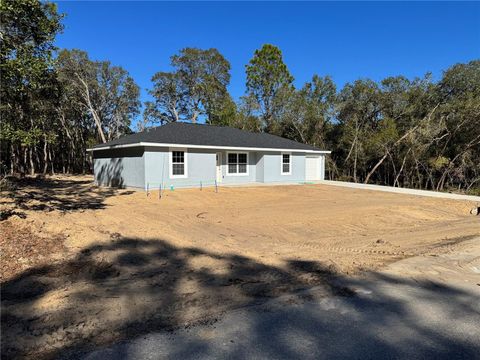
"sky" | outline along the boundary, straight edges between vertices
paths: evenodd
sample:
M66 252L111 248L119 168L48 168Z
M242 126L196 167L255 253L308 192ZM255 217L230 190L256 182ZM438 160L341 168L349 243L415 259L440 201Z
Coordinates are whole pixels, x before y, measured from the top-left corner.
M236 100L245 93L245 67L255 51L267 42L281 48L285 62L295 79L295 86L300 87L315 74L322 76L330 75L339 87L360 78L369 78L377 81L389 76L402 75L413 78L431 71L436 78L452 64L480 58L480 2L474 2L154 2L150 1L142 2L111 1L107 2L79 1L57 1L59 11L66 14L63 33L57 37L56 45L61 48L86 50L93 60L107 60L126 69L141 88L141 101L147 100L152 76L156 71L170 71L170 57L184 47L217 48L231 63L230 93Z

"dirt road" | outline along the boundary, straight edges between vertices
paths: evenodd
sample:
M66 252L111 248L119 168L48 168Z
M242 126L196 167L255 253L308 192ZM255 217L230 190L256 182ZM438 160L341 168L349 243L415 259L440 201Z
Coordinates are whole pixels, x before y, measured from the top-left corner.
M4 236L2 246L15 243L15 236L21 235L22 243L33 255L26 259L14 253L16 248L5 246L11 267L2 267L2 352L13 356L54 355L147 333L155 330L176 329L200 322L213 322L224 312L262 302L279 295L296 294L299 290L317 286L324 295L345 297L354 296L354 291L338 283L339 278L376 271L393 262L415 256L437 256L454 251L480 235L480 218L468 214L473 203L315 185L248 188L221 188L217 194L210 188L164 192L160 200L158 194L95 188L88 177L62 177L26 183L13 192L2 195L2 209L7 219L0 223ZM43 240L57 238L49 243L49 253L33 254Z

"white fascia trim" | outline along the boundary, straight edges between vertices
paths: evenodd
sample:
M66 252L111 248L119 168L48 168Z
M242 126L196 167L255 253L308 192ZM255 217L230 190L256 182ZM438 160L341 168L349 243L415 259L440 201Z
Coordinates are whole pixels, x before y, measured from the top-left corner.
M303 153L326 154L330 154L332 151L314 150L291 149L271 148L240 147L222 146L196 145L184 144L155 143L142 142L137 143L129 144L107 146L87 149L86 151L92 151L131 147L146 146L154 147L183 148L213 149L239 151L259 151L292 152Z

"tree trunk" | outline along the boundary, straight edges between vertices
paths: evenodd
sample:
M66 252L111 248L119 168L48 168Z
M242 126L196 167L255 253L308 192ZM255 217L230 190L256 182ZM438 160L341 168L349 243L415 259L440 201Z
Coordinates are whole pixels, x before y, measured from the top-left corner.
M10 170L10 174L13 175L15 173L16 167L17 158L14 146L12 142L10 145L11 151L11 157Z
M103 143L107 143L106 138L103 131L100 118L91 104L90 100L88 101L91 113L97 126L97 129L101 138Z
M381 158L368 174L364 182L366 184L368 183L370 178L377 169L383 162L386 159L388 155L388 149L382 158Z
M52 154L51 147L49 147L48 151L48 155L51 166L51 175L54 175L55 174L54 167L54 157L53 159Z
M103 143L107 143L106 138L102 128L101 120L100 119L91 102L89 88L88 89L88 85L77 73L76 75L77 77L81 82L84 86L85 90L84 97L86 101L87 104L86 104L93 117L99 134Z
M396 185L394 184L397 184L397 187L399 187L399 178L404 168L406 160L408 155L411 150L410 148L405 155L403 159L402 164L399 170L398 174L396 174L396 175L393 186L395 187Z
M35 165L33 159L33 150L31 146L29 149L29 154L30 170L30 174L33 175L35 174Z
M480 145L480 135L478 135L466 145L462 152L458 153L449 163L446 170L443 173L437 185L437 190L440 190L439 189L443 190L444 183L447 175L449 174L452 169L453 166L457 159L464 155L468 150L474 146L479 145Z
M44 160L43 175L46 175L48 167L48 159L47 144L47 140L45 136L44 141L43 151L44 153Z
M384 156L380 159L374 167L369 173L366 178L364 183L367 184L371 176L376 170L383 162L388 155L389 151L393 149L401 143L405 138L416 130L420 125L420 124L417 125L409 130L392 145L391 148L386 147ZM429 116L433 113L434 112L432 112Z
M470 182L471 183L467 185L469 186L466 186L466 191L468 192L473 186L476 182L480 181L480 177L477 178Z
M24 175L27 173L27 166L28 148L26 147L24 147L23 156L22 170L21 172L23 176Z
M355 146L354 153L354 161L353 178L355 183L357 183L357 158L358 150L357 141Z

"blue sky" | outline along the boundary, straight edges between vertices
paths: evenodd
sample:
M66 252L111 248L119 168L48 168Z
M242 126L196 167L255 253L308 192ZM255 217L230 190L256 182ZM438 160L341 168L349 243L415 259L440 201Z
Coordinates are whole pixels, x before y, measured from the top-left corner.
M284 60L295 79L295 83L299 88L315 74L332 76L338 86L362 78L381 79L388 76L403 74L408 77L421 76L429 70L437 77L452 64L480 58L480 3L446 2L335 2L192 2L58 2L59 11L66 13L64 33L57 37L57 46L64 48L79 48L87 51L92 59L107 60L128 70L142 90L142 101L147 98L146 89L151 86L150 78L156 71L169 71L169 57L183 47L216 48L230 61L232 67L230 91L235 99L245 93L245 67L256 49L267 43L277 45L283 52Z

